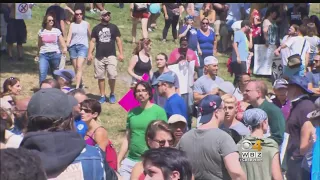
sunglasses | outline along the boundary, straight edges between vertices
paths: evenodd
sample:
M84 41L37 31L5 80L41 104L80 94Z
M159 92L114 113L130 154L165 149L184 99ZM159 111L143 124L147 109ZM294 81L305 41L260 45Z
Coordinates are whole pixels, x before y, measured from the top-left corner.
M204 25L208 25L210 23L201 23Z
M172 139L170 140L152 140L158 143L160 147L164 147L167 141L169 145L172 146L174 145L174 140Z
M106 14L101 15L104 17L110 16L110 13L106 13Z
M84 111L86 113L92 113L93 111L89 109L81 108L80 107L80 111Z
M54 22L54 20L48 20L48 22Z
M75 13L75 16L79 16L84 14L83 13Z

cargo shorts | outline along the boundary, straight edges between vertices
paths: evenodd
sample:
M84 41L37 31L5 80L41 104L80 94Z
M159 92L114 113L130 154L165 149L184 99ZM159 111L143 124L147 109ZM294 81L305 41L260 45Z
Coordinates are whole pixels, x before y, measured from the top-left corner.
M103 57L103 58L99 60L100 59L95 58L94 63L94 69L95 75L94 75L96 79L105 79L105 75L107 72L108 79L116 79L117 75L117 60L116 56L109 56L107 57Z

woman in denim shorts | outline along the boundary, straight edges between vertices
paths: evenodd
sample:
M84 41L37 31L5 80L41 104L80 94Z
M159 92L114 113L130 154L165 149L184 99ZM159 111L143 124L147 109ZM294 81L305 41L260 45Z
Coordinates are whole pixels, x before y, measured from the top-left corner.
M88 40L91 35L90 24L82 19L83 13L81 9L76 9L75 12L74 16L73 21L70 26L67 38L67 45L70 56L72 60L73 66L75 70L76 74L76 88L78 88L81 86L82 72L83 71L82 67L84 62L87 57L88 51Z

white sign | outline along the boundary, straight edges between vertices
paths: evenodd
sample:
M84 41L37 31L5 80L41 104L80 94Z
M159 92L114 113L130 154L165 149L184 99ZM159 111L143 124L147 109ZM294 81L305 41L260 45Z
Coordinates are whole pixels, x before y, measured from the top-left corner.
M270 45L267 47L266 45L262 44L256 44L254 47L254 68L253 73L259 75L271 75L272 73L272 64L274 59L277 58L277 59L280 57L275 57L274 52L274 51L276 48L276 46L274 45Z
M28 4L30 3L15 3L15 19L31 19L32 17L32 12L31 7L33 6Z
M179 82L179 88L180 94L185 94L189 92L189 90L193 85L194 77L194 73L195 61L193 60L191 61L181 61L177 64L171 65L167 67L176 74L178 78Z
M283 141L280 147L280 159L282 165L284 158L286 151L289 138L289 134L285 132L284 135Z

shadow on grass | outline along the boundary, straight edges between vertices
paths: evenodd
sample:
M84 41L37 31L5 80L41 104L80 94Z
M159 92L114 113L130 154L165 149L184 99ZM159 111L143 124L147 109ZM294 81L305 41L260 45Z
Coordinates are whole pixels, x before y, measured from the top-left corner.
M38 62L37 64L34 60L35 56L31 54L29 53L38 50L37 49L36 47L24 46L24 50L25 54L23 56L24 61L17 61L17 54L15 50L14 49L13 55L14 61L8 61L8 55L6 54L2 54L1 57L0 69L1 73L8 73L25 74L23 73L32 74L38 74ZM25 52L30 52L28 53Z
M118 132L123 133L127 132L126 131L126 129L119 129Z

